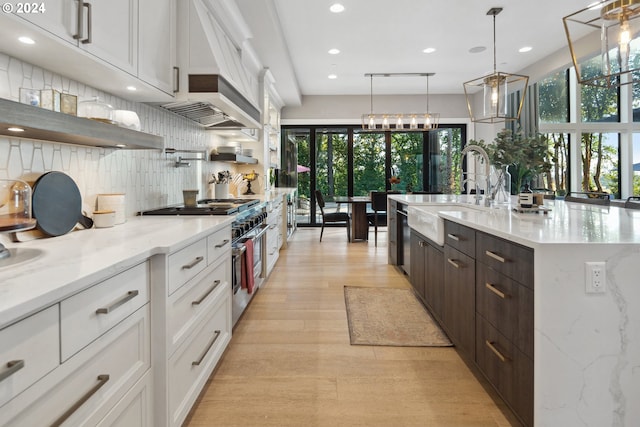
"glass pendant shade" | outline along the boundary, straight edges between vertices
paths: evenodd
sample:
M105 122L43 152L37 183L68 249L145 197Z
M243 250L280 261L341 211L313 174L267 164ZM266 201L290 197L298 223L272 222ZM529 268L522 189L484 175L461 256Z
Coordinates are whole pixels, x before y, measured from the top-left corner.
M526 76L501 72L495 72L489 75L463 83L469 114L473 122L490 123L496 123L517 120L520 115L524 100L524 96L528 83L528 77ZM516 107L510 113L508 99L510 94L519 91L522 93ZM482 105L474 105L474 95L481 92L483 93L482 101Z
M640 77L640 14L640 0L604 0L563 18L565 30L578 81L582 84L600 87L614 87L632 83Z
M528 82L527 76L496 71L496 16L501 12L503 8L491 8L486 15L493 16L493 40L494 44L493 59L493 73L468 81L463 84L469 115L473 122L486 123L497 123L518 120L523 106ZM512 105L509 109L509 95L519 92L521 93L516 105ZM478 105L478 96L482 92L482 105Z

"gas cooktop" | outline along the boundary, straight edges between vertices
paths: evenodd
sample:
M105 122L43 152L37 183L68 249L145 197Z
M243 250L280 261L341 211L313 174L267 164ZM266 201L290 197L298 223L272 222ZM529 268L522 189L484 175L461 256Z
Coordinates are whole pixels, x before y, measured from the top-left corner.
M203 199L197 201L198 205L193 207L179 206L173 206L139 212L139 215L229 215L242 212L259 203L259 199Z

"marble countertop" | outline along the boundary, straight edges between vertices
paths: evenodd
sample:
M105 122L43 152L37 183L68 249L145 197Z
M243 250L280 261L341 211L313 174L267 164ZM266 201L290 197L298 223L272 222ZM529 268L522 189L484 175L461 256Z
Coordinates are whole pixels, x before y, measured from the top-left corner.
M34 240L20 243L4 243L6 247L17 252L18 258L23 253L28 255L33 252L35 256L20 263L6 265L6 260L0 261L0 328L85 288L90 285L120 272L154 255L172 253L214 232L222 227L230 225L235 216L146 216L130 218L125 223L111 228L82 230L75 231L59 237Z
M468 207L474 207L478 210L456 211L443 206L443 210L437 213L441 217L521 244L533 248L551 244L640 244L640 210L632 210L615 206L607 207L577 203L565 202L561 200L545 200L545 207L552 209L547 214L537 213L519 213L511 210L515 205L515 198L511 205L500 205L490 208L474 205L474 196L460 195L389 195L389 198L411 206L418 206L444 204L461 204Z

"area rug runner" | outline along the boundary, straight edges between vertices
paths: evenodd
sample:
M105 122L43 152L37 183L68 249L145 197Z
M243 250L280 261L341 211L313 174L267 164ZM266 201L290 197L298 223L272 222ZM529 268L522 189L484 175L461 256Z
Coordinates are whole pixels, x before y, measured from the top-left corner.
M439 347L452 345L451 341L435 322L421 303L410 289L363 287L344 286L344 291L351 345L405 346L430 346Z

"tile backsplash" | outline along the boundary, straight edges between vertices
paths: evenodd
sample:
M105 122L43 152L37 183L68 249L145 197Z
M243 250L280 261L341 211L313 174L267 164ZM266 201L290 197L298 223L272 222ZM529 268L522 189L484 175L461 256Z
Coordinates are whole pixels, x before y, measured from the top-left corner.
M211 164L204 165L200 162L192 162L189 168L174 168L176 156L164 154L161 150L122 150L55 143L0 136L0 178L22 179L31 183L41 174L50 171L61 171L72 177L80 189L85 209L91 212L95 206L96 195L102 193L125 193L127 216L134 216L137 211L182 202L182 190L197 188L206 196L205 174L201 168L211 168ZM142 131L164 137L164 146L184 150L205 150L217 144L216 136L208 133L197 125L183 118L149 105L128 101L0 53L0 97L18 102L20 88L51 89L76 95L79 101L96 97L118 109L135 111L140 117Z

